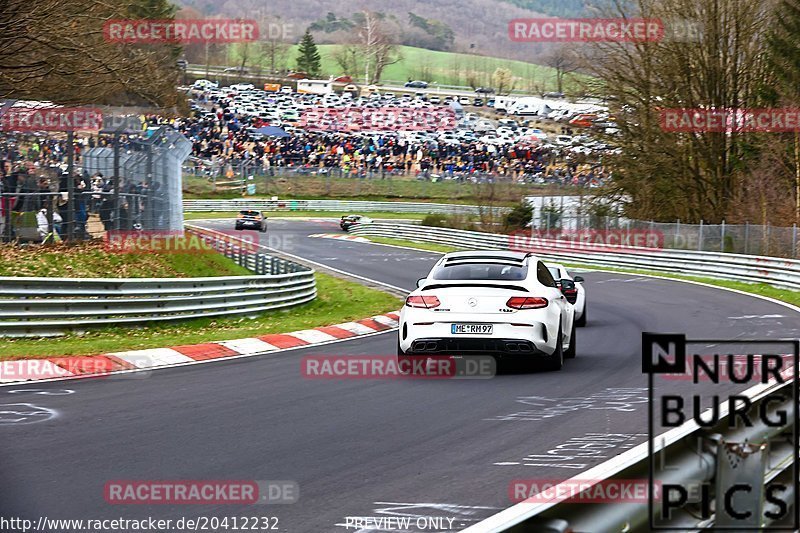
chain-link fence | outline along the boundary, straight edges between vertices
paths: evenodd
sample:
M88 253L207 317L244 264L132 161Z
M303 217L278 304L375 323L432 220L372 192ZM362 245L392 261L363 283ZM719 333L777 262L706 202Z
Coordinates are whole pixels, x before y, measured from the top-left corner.
M112 219L116 229L126 229L126 225L138 224L141 229L154 230L181 231L183 226L182 197L182 164L191 151L191 144L183 135L170 128L162 127L140 135L126 136L115 132L113 141L110 146L96 147L88 150L83 159L83 176L111 176L117 178L112 180L111 191L114 195ZM128 205L130 222L125 220L122 211L127 203L122 196L135 201L135 206Z
M686 224L679 221L672 223L636 220L613 216L608 217L576 214L565 214L557 209L543 209L534 218L534 229L550 232L557 230L568 232L583 232L592 231L615 235L621 238L635 234L646 234L654 236L651 242L657 242L659 247L666 248L780 257L800 258L800 237L797 225L787 227L766 225L744 224Z
M4 136L3 152L12 169L0 182L0 234L5 241L51 241L101 237L109 230L150 230L181 231L183 226L181 165L190 152L191 144L185 137L170 128L161 127L145 131L129 129L104 130L89 142L73 140L72 134L34 135L17 134ZM75 146L75 154L68 150L67 146Z

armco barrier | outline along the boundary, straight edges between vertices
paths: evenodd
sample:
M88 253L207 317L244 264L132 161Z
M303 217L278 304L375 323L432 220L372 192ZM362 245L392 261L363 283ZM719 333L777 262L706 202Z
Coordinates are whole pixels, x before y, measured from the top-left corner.
M607 267L672 272L699 276L765 284L800 291L800 261L791 259L668 249L639 248L608 245L596 246L585 244L576 245L570 241L548 240L536 240L534 244L537 255L547 259ZM413 225L376 222L357 226L351 230L353 234L365 236L380 236L453 246L465 249L497 249L526 248L531 242L523 238L516 240L508 235Z
M237 211L243 209L255 209L269 211L325 211L340 212L344 214L381 211L386 212L429 213L454 214L471 214L478 215L491 209L497 214L508 212L509 208L501 207L492 208L469 205L428 203L394 202L345 201L341 200L276 200L254 199L193 199L183 201L184 211L199 212L228 211Z
M191 278L126 279L96 279L0 277L0 336L33 336L54 335L69 331L80 331L99 326L171 321L192 318L237 315L252 315L263 311L289 307L311 301L317 296L314 270L302 265L260 253L244 251L226 236L212 230L192 230L209 242L220 252L256 274L252 276L238 276Z
M647 442L621 454L609 461L580 474L577 478L593 481L583 489L570 492L570 482L563 483L565 499L537 502L523 501L464 530L465 533L509 532L552 533L617 532L640 533L650 532L651 510L646 502L586 503L586 495L591 493L591 485L596 482L621 486L633 480L648 481L651 461L655 464L652 477L658 483L688 487L713 486L715 495L723 494L732 480L761 491L761 502L765 485L770 482L792 488L795 471L796 450L787 435L792 434L796 421L794 400L790 390L794 383L758 385L742 394L752 402L746 412L754 424L750 427L735 429L729 428L729 417L741 416L720 408L722 415L713 427L701 428L692 420L661 435L654 443L652 457ZM662 528L669 527L673 531L696 531L714 525L715 518L703 518L690 504L677 505L668 523L660 523ZM745 469L730 461L726 449L742 443L763 444L767 458L763 469ZM772 416L780 410L788 414L782 425L765 425L757 413L763 409ZM774 494L791 510L796 496L793 490ZM735 525L724 531L761 531L760 527L752 524L752 518L749 525ZM696 442L707 442L703 449L698 449ZM550 493L557 494L560 490L554 487Z
M468 528L464 532L562 533L619 532L640 533L649 532L652 509L645 503L586 503L584 497L595 483L616 483L620 486L633 480L647 480L651 461L658 459L653 478L661 483L693 487L712 485L715 494L721 494L722 487L729 487L732 479L747 482L748 486L760 489L770 482L792 487L795 474L796 449L786 435L794 431L797 418L795 400L786 392L796 384L791 382L758 385L741 394L748 399L747 417L751 420L760 420L756 413L784 410L787 414L784 425L768 427L762 422L740 429L731 429L728 418L736 416L721 405L719 422L711 428L701 428L692 420L661 435L655 442L652 457L646 442L576 476L582 484L591 479L588 487L575 491L575 484L566 481L551 489L550 494L567 494L566 498L540 502L522 501ZM667 271L750 282L759 282L791 289L800 289L800 261L744 255L610 246L575 245L568 241L543 240L515 242L510 236L412 225L373 223L356 226L350 232L364 236L380 236L447 245L465 249L517 249L533 243L537 255L549 259L601 266ZM739 472L726 456L725 446L761 442L768 454L763 470ZM666 525L676 531L694 531L713 525L715 518L700 518L695 509L685 509L683 503ZM779 495L780 500L791 510L796 495L792 489ZM694 444L700 440L710 444L699 451Z

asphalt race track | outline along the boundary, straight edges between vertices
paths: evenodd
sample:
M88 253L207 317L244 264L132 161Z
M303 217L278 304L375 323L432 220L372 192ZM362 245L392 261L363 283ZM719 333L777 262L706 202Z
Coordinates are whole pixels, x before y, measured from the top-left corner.
M300 357L311 354L394 355L396 332L277 354L155 371L148 375L0 387L0 515L34 518L171 518L207 516L278 516L279 531L298 532L346 531L346 517L421 516L453 518L452 529L459 530L509 505L508 484L516 478L567 479L643 441L647 429L646 380L641 371L641 331L684 332L691 338L768 338L800 336L798 317L789 309L773 303L725 291L666 280L607 273L586 272L590 325L578 331L578 356L556 373L504 374L485 380L308 380L301 376ZM306 237L310 234L340 232L334 221L271 220L269 235L256 234L264 244L347 272L411 290L439 255L355 242ZM290 505L111 505L104 500L104 485L111 480L295 480L300 486L300 501ZM613 443L590 455L566 458L556 447L574 441ZM7 413L20 410L50 409L46 416L14 418ZM232 229L232 220L203 223L214 229Z

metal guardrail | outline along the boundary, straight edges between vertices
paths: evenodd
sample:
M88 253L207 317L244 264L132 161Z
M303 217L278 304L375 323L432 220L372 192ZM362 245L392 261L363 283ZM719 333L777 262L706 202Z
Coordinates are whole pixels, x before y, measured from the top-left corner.
M757 385L742 394L752 402L745 415L755 422L751 427L731 428L731 418L743 415L725 411L714 426L702 428L692 420L663 434L653 442L652 451L646 442L577 476L586 487L548 501L523 501L464 530L469 533L504 532L568 533L625 532L629 533L650 532L653 513L647 502L585 503L595 483L623 485L649 480L651 466L654 486L680 485L688 490L704 486L709 487L709 495L720 496L736 482L753 488L754 500L764 503L764 487L767 483L792 487L795 473L796 449L791 441L797 419L794 394L790 390L797 385L790 382ZM723 512L703 518L691 504L698 505L696 494L681 506L675 505L673 516L659 526L676 531L697 531L713 525L717 527L732 526L729 531L760 531L762 516L752 516L744 523L725 523L728 518ZM779 499L791 511L796 495L792 489L771 497L767 507ZM786 414L785 424L765 425L758 413L774 417L779 411ZM732 464L727 456L738 456L739 464ZM689 442L705 444L691 446Z
M569 495L542 502L523 501L468 528L465 532L534 532L538 533L617 532L650 532L654 510L645 503L585 503L585 496L596 483L628 484L633 480L647 480L654 463L653 479L659 483L692 487L711 486L713 495L723 494L723 489L743 481L755 489L756 495L748 500L764 501L764 485L776 482L792 488L796 473L797 450L788 433L796 434L796 398L787 392L797 386L794 377L787 383L758 384L740 395L748 399L747 418L756 422L750 426L736 427L729 422L742 414L730 413L725 404L719 407L721 414L715 426L702 428L693 419L659 436L651 448L646 442L577 476L574 481L582 483L585 489L575 490L576 483L562 482L563 492L556 486L550 493ZM512 236L410 225L373 223L353 227L351 232L357 235L390 237L467 249L529 250L544 258L609 267L620 267L677 272L766 284L800 290L800 261L765 257L717 253L584 244L577 245L569 241L531 239L525 235ZM674 530L693 531L713 525L726 526L725 516L698 517L695 509L683 507L696 501L692 497L678 507L668 526ZM742 447L755 450L741 456L752 455L756 467L738 468L727 461L732 449ZM784 425L764 424L765 414L780 411L787 413ZM791 489L778 497L791 510L797 496ZM760 530L760 515L750 518L751 531ZM705 441L703 450L688 444Z
M281 200L247 199L192 199L183 201L184 211L201 212L226 211L237 211L243 209L257 209L269 211L330 211L347 213L378 212L435 213L450 214L472 214L477 215L487 212L492 209L495 214L505 213L511 209L504 207L482 207L470 205L429 203L349 201L339 200Z
M140 324L216 316L251 315L268 310L290 307L311 301L316 297L316 284L313 269L290 261L246 249L223 234L209 230L190 230L210 244L218 251L256 274L252 276L235 276L191 278L95 279L13 277L0 277L0 336L46 336L116 324Z
M569 241L530 239L522 233L514 236L413 225L403 225L377 222L353 227L351 232L358 235L388 237L453 246L466 249L490 249L534 251L543 258L598 266L670 272L756 283L763 283L782 288L800 290L800 260L721 253L605 245L600 246Z

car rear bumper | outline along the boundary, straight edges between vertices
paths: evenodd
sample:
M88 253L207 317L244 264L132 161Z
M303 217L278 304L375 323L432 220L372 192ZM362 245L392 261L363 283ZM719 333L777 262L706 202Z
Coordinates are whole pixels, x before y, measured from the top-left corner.
M262 227L260 221L245 220L241 220L236 222L236 224L242 227L248 227L260 229Z
M406 355L450 355L469 356L492 355L496 356L529 355L547 356L548 354L540 349L531 340L503 338L457 337L447 337L443 338L425 338L417 339L411 342L410 349L406 351Z

